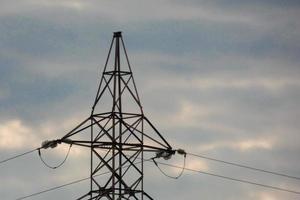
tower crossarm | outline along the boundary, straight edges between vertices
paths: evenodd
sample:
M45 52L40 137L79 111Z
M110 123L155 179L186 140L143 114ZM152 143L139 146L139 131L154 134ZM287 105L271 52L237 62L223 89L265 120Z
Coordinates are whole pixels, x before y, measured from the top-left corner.
M121 32L115 32L111 43L97 92L90 115L73 129L58 140L45 141L44 148L53 148L59 143L64 143L89 149L90 157L90 190L84 195L78 198L78 200L107 199L112 200L133 199L137 200L152 199L144 190L144 162L146 154L151 154L150 158L157 158L161 157L167 159L171 157L175 152L167 141L148 118L144 114L142 105L140 100ZM99 178L97 176L101 171L110 172Z

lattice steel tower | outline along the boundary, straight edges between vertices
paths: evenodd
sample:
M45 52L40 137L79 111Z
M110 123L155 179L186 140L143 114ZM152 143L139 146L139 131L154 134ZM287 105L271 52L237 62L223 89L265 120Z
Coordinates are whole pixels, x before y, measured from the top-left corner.
M133 76L121 32L114 32L111 44L100 83L90 116L75 128L63 137L60 141L69 144L82 146L90 149L91 162L90 160L90 191L78 199L108 199L112 200L127 199L142 199L153 199L144 191L143 180L144 175L143 172L144 159L147 152L154 152L158 155L171 156L174 152L171 147L149 120L145 117ZM101 177L96 175L102 173Z

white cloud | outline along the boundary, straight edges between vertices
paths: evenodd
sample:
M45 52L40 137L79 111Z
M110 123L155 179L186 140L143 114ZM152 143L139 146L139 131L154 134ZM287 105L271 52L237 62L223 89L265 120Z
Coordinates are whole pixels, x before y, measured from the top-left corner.
M32 129L24 125L20 120L16 119L15 120L11 120L0 124L0 149L13 149L30 148L38 144L38 140L34 133Z
M209 169L209 167L205 161L197 159L188 159L186 165L187 168L196 169L194 170L208 171Z
M35 127L28 126L23 123L20 119L16 119L4 122L0 124L0 149L12 150L25 149L36 148L40 146L42 141L47 140L59 139L60 138L77 125L81 121L76 118L71 118L58 123L54 121L50 122L45 122ZM65 155L68 150L69 146L62 144L55 149L47 152L55 156L59 155L61 157L65 156ZM72 147L71 152L72 156L79 157L83 156L87 153L80 148L76 147Z
M259 78L255 77L251 78L243 77L211 77L209 78L192 78L188 80L186 79L176 79L172 80L172 78L167 78L170 80L164 80L152 82L149 85L154 88L159 87L171 88L192 89L204 90L223 89L259 89L268 91L273 92L278 92L283 90L289 87L300 87L300 79L292 79L288 77L277 78L269 77L263 77Z
M82 1L76 0L67 0L59 1L53 0L55 1L43 0L26 0L20 1L2 0L1 3L1 11L0 16L11 16L19 14L29 14L27 13L35 14L32 12L42 12L52 8L52 9L56 9L60 8L76 10L76 11L84 9L86 4Z
M223 80L219 78L220 79L201 79L197 80L191 83L196 85L196 87L201 89L218 88L236 88L241 89L256 88L260 88L265 90L274 91L283 89L290 86L295 86L299 87L300 86L300 82L298 79L296 80L285 78L286 79L266 78L254 78L250 79L244 78L232 78L234 79L229 78L223 79Z
M252 194L251 192L249 196L254 199L261 200L278 200L282 198L277 198L279 197L274 195L274 194L266 192L256 192L254 193L254 191Z
M167 20L178 20L182 21L191 20L202 20L226 22L253 23L254 19L251 18L255 15L249 16L245 16L240 13L236 12L228 12L226 13L222 10L218 8L212 6L204 5L201 6L184 4L171 1L147 1L141 2L137 0L128 0L120 2L108 1L95 1L95 0L83 2L74 0L54 1L45 0L41 2L32 0L32 3L38 3L43 5L52 6L71 8L75 10L80 10L91 13L95 15L99 15L111 20L121 22L139 22L142 20L152 21L154 20L158 21Z
M37 127L37 132L41 133L41 137L45 140L49 140L58 139L64 136L70 131L74 128L82 121L81 117L81 113L77 116L67 117L66 119L54 120L45 122ZM52 156L58 155L61 157L65 156L69 148L69 144L59 144L58 147L53 150L50 149L48 153L54 155ZM83 157L88 155L84 148L81 148L77 146L73 146L70 151L70 155L76 157L83 158Z
M188 168L196 170L205 171L209 171L209 167L207 163L204 161L199 159L195 159L188 156L186 159L186 162L185 167ZM175 176L182 171L182 169L171 167L167 167L163 170L165 171L165 170L169 172L170 171L173 176ZM182 161L177 161L175 165L174 163L175 166L183 167L183 165ZM188 172L187 170L186 173Z
M199 145L199 147L197 147L197 151L201 152L205 151L209 151L227 148L240 151L241 152L251 151L260 150L267 150L269 151L275 148L276 142L275 138L263 137L261 138L252 138L246 139L248 138L243 139L227 140L213 142Z
M40 5L44 6L57 8L58 7L69 8L67 9L81 10L85 9L87 6L87 2L78 0L61 0L63 1L55 0L50 0L52 1L46 0L31 0L32 5L33 4Z
M272 149L273 145L274 145L272 141L264 139L251 139L249 140L243 140L238 142L235 146L238 148L242 151L252 150L257 149L264 149L268 150Z
M172 113L171 115L167 117L169 124L181 124L185 126L201 126L201 123L198 122L200 122L204 119L206 119L212 116L219 115L223 113L224 113L224 109L220 107L215 107L203 106L187 101L184 100L180 102L180 103L178 111L176 113Z
M176 127L193 128L200 128L205 130L216 131L220 133L231 133L229 134L238 133L243 133L244 131L240 129L230 126L220 122L216 122L210 119L217 117L223 117L228 112L226 108L222 106L218 105L201 105L191 101L185 100L178 100L179 102L178 109L174 110L175 111L165 115L160 114L160 115L154 117L158 119L164 127L172 128Z
M132 54L135 59L133 63L136 63L149 73L153 73L148 67L150 64L155 66L156 73L154 78L147 80L145 89L149 90L158 89L172 88L188 90L203 90L207 91L219 89L234 89L245 90L249 89L262 90L269 92L276 93L284 91L286 89L294 87L300 87L300 81L298 77L298 72L297 63L290 59L286 59L285 55L280 55L269 58L259 58L251 56L246 57L242 54L232 55L232 53L225 53L225 55L221 55L217 58L211 57L207 58L196 52L179 56L165 53L141 52L143 53L133 52ZM167 68L164 66L170 66Z
M261 25L265 16L251 10L244 9L244 13L238 10L228 9L207 3L199 4L190 4L168 0L160 1L145 1L141 2L137 0L114 1L96 0L83 1L77 0L25 0L21 1L6 1L2 2L1 11L1 15L11 15L23 13L41 12L55 9L68 10L79 12L83 14L117 22L126 23L130 22L161 21L173 20L180 21L206 21L210 22L233 23L246 24L254 26ZM258 26L262 28L265 26Z

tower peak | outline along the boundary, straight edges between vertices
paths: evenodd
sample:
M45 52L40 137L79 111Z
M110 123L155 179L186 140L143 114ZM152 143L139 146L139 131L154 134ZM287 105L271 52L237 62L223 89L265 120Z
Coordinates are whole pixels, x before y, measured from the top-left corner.
M113 36L116 37L122 37L122 32L120 31L116 31L118 32L114 32Z

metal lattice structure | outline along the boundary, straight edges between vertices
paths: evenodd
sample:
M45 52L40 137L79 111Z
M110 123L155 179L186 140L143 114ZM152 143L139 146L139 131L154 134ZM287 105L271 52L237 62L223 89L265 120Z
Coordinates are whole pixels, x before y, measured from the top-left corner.
M113 200L130 199L153 199L144 190L143 180L144 176L143 170L145 153L149 152L164 153L170 155L174 153L171 147L149 120L144 114L131 69L121 32L114 32L112 40L102 76L95 100L92 108L91 115L61 139L62 142L89 148L91 158L90 163L91 167L90 172L90 191L78 199L108 199ZM106 174L98 178L97 174L104 173Z

